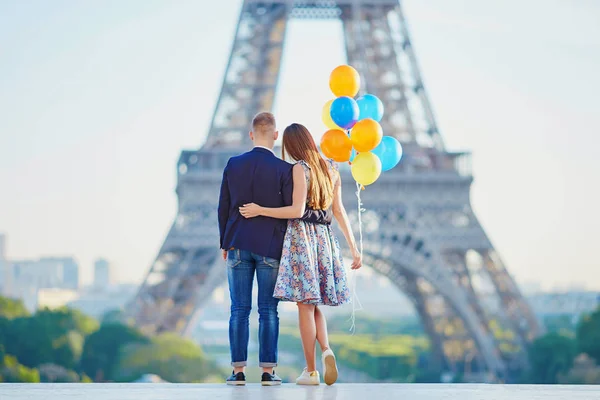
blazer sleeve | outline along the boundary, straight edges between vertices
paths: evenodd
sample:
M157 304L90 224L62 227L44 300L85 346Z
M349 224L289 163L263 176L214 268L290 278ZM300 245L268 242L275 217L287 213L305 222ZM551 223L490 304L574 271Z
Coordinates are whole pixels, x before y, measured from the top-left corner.
M227 175L229 167L229 161L224 169L220 192L218 207L218 217L220 236L220 247L223 248L224 237L227 223L229 216L230 204L231 204L229 188Z
M282 188L282 192L283 202L284 206L291 206L293 203L293 165L285 165L285 168L283 176Z

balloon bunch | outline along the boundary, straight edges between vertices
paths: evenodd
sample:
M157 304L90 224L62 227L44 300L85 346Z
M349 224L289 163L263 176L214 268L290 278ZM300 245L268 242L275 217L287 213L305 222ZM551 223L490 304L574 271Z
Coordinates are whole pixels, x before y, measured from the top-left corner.
M365 186L372 184L378 179L382 171L390 170L398 164L402 156L402 148L398 140L391 136L384 136L379 122L383 118L384 108L382 102L375 96L371 94L366 94L355 100L360 87L360 77L358 73L353 67L346 65L340 65L331 72L329 84L331 90L337 98L328 101L323 107L322 116L323 121L329 129L323 136L321 140L321 148L326 157L330 158L337 162L350 162L352 175L359 184Z

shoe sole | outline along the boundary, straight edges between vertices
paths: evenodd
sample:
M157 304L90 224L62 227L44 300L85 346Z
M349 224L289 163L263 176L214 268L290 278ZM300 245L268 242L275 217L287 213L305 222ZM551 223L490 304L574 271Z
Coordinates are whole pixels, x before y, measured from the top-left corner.
M247 383L245 382L233 381L229 381L225 383L228 385L237 386L243 386Z
M261 382L261 385L264 386L277 386L281 385L281 382L276 382L264 381L266 382Z
M338 376L338 372L336 363L335 356L331 355L327 355L324 360L325 368L324 380L327 385L333 385L337 380Z
M297 381L296 385L305 386L317 386L321 384L319 383L298 383Z

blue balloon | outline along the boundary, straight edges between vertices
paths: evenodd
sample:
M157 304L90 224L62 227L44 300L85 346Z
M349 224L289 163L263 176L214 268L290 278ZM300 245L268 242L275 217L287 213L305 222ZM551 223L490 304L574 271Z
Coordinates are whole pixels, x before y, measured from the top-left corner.
M372 153L376 155L381 161L382 165L382 171L387 171L395 167L399 162L402 157L403 152L402 147L398 140L396 138L389 136L384 136L381 142L376 148L372 150Z
M380 99L373 95L369 94L365 94L365 95L356 100L359 107L359 120L370 118L378 122L382 119L384 111L384 106Z
M357 103L352 97L343 96L335 99L332 103L330 109L330 114L333 121L340 127L344 129L349 129L353 127L358 120L359 114L359 109Z

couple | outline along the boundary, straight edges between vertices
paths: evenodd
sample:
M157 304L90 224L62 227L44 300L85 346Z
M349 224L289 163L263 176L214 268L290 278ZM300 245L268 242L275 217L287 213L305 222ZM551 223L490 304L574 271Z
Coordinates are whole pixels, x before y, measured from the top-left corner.
M223 173L218 212L221 246L226 261L231 303L229 334L233 374L226 380L229 385L244 385L249 335L249 317L251 309L253 280L256 272L258 287L259 341L259 364L263 371L261 384L265 386L280 385L281 381L273 369L277 364L279 324L277 307L280 300L298 303L299 329L307 366L295 383L303 385L320 385L320 377L316 367L316 342L318 341L322 351L324 382L330 386L336 381L338 373L334 354L329 347L326 322L320 305L337 306L351 301L339 244L331 227L332 215L337 220L353 254L352 269L360 269L362 262L342 201L341 183L336 164L322 158L309 131L301 124L292 124L284 130L282 145L283 160L275 156L273 148L278 135L274 115L263 111L254 117L249 135L254 144L253 150L230 159ZM295 164L284 161L287 155Z

